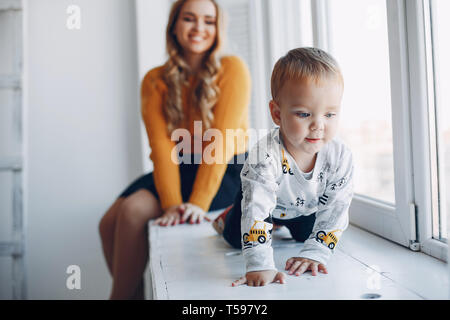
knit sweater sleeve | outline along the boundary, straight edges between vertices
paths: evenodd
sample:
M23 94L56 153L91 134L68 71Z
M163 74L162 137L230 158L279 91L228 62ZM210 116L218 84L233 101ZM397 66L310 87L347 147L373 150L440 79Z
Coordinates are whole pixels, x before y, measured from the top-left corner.
M150 158L153 162L154 166L153 176L162 209L165 209L171 206L181 204L182 202L180 177L178 164L171 160L171 153L176 143L171 140L167 132L167 124L162 111L164 94L167 90L167 87L159 76L162 67L150 70L143 79L141 87L141 110L142 116L146 129L151 150Z
M202 164L199 167L190 197L189 202L197 205L206 211L209 210L210 205L220 186L222 179L227 168L227 164L236 152L236 149L246 151L245 146L240 145L236 146L231 140L227 144L226 133L227 129L241 129L243 130L233 132L241 136L246 135L246 131L248 124L248 107L250 99L251 84L250 75L247 66L240 58L233 56L222 58L222 73L219 78L218 83L220 94L219 100L213 110L214 115L214 119L212 127L220 132L220 134L216 134L212 131L215 140L221 135L222 141L214 140L217 147L215 157L216 161L208 164L204 156ZM238 143L242 144L243 140L238 137ZM208 151L203 154L208 156ZM207 151L208 146L204 149Z

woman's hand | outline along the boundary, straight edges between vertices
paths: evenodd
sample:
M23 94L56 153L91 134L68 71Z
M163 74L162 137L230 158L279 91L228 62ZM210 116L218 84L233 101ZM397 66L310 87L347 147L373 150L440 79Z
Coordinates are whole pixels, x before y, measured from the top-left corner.
M176 225L180 223L180 219L182 212L182 208L183 204L181 205L175 205L170 207L166 209L162 216L155 220L154 224L158 224L161 226L169 226Z
M208 221L212 221L210 219L206 217L206 212L201 208L191 203L185 203L181 205L181 209L183 213L181 217L181 223L185 223L185 222L189 221L190 224L199 223L204 219Z

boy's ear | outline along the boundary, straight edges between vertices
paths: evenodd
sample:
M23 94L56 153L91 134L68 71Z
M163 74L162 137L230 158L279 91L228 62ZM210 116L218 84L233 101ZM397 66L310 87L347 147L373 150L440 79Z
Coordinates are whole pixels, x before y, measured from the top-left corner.
M273 100L272 99L269 103L269 106L272 119L275 124L279 126L281 121L280 118L280 108L278 104Z

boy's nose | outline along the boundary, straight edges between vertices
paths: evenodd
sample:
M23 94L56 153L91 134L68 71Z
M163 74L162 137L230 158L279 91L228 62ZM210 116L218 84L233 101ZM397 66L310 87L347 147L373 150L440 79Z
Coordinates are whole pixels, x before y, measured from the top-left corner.
M311 124L311 130L323 130L324 126L324 122L322 120L318 119L313 119L312 123Z

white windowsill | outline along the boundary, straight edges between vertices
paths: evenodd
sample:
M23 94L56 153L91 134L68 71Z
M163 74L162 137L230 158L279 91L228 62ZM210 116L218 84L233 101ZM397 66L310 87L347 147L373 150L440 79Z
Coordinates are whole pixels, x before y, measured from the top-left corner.
M150 225L150 261L147 273L147 292L156 299L224 299L245 300L250 297L255 300L264 299L284 300L297 299L364 299L364 294L379 294L381 299L448 299L449 286L447 264L420 252L415 252L356 227L351 224L342 237L333 256L327 266L329 275L320 274L314 278L309 272L300 277L288 276L286 285L272 284L262 287L252 287L242 286L235 288L230 286L232 281L242 276L244 271L243 257L239 250L229 247L207 222L199 225L183 225L170 228L166 228ZM286 259L296 254L303 244L281 239L289 236L289 232L285 228L273 233L274 256L277 268L282 271Z
M354 226L350 226L346 233L341 245L341 250L363 264L369 266L378 266L383 276L391 280L396 284L414 293L424 299L448 299L449 290L448 273L448 269L446 263L422 252L415 252L407 248L373 234Z
M441 241L432 238L428 239L427 239L421 243L421 251L427 254L437 258L444 261L447 261L448 245L445 243Z

